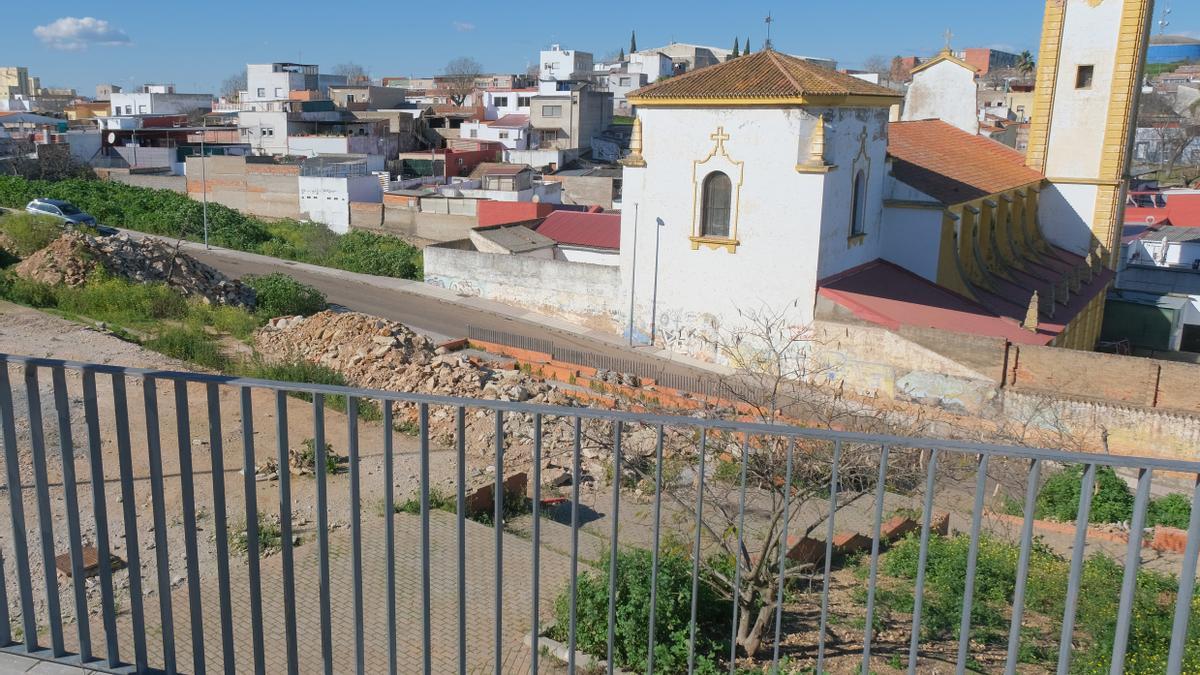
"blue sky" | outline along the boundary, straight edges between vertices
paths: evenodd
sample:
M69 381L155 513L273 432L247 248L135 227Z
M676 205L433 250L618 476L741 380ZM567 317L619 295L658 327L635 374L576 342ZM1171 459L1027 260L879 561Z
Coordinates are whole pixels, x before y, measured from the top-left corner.
M338 63L353 62L366 67L372 76L437 74L448 61L459 56L473 56L492 72L521 72L552 41L601 56L628 46L630 30L637 30L639 48L659 46L673 40L731 48L735 35L759 48L766 34L762 18L770 11L776 19L772 33L777 50L836 59L842 67L855 67L872 55L931 54L941 47L946 28L953 30L955 47L982 46L1037 51L1044 0L1008 0L1000 4L954 0L840 0L836 2L719 2L696 0L683 12L677 2L613 0L609 2L501 2L399 3L260 0L199 6L168 0L129 0L123 3L97 3L92 0L61 0L53 3L7 2L0 28L0 65L27 65L45 86L70 86L91 94L96 83L108 81L127 86L150 82L174 82L183 91L216 91L221 81L250 62L295 61L320 64L326 71ZM1174 0L1169 32L1200 36L1200 1Z

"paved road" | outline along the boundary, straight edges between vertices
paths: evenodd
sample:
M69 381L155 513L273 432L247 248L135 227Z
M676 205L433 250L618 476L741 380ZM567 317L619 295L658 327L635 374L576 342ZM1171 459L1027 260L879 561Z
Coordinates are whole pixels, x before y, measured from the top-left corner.
M561 321L547 317L533 316L526 310L474 298L460 298L447 291L418 282L359 274L221 248L206 249L200 244L184 242L182 250L232 277L239 278L245 275L283 272L322 291L333 305L402 322L416 330L441 338L465 337L468 325L537 338L551 338L556 345L589 351L613 357L638 360L652 366L655 371L691 375L714 375L713 367L674 357L660 350L634 349L620 343L619 338L588 334L582 329L569 328ZM148 235L126 230L131 237L143 237Z

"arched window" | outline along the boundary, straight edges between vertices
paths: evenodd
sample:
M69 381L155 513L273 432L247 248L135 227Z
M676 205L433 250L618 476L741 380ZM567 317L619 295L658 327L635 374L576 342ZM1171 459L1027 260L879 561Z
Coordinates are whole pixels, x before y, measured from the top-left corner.
M850 231L850 236L858 236L865 233L866 195L866 177L864 172L860 169L854 178L851 208L851 212L852 219Z
M731 192L731 181L725 173L719 172L713 172L706 177L703 184L702 205L701 236L725 238L730 238Z

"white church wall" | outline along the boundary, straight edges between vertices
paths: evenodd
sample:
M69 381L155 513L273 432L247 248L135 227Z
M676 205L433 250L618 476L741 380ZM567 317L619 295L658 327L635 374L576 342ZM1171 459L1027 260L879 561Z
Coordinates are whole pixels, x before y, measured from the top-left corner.
M818 280L871 261L882 256L882 207L885 191L888 111L884 109L835 109L830 112L826 127L826 159L838 168L827 174L819 219L821 224L819 253ZM853 184L855 175L861 170L867 178L864 237L851 238ZM813 301L810 297L807 304L812 305Z
M942 211L925 208L884 207L884 223L883 234L882 257L936 284L937 277L941 231Z
M811 322L817 273L820 227L826 174L803 174L794 170L802 149L806 151L816 119L799 109L743 108L719 109L646 107L638 111L643 123L645 168L625 170L621 237L622 311L627 312L631 295L635 296L633 338L646 343L654 322L657 343L688 354L713 358L704 341L717 325L734 330L739 320L738 309L786 311L798 326ZM698 213L695 204L710 166L738 165L742 183L733 175L732 220L739 243L733 251L702 245L694 249L690 239ZM657 299L653 297L655 266L655 230L659 219ZM716 158L702 163L719 148L713 137L719 127L728 136Z
M1092 236L1090 223L1084 220L1084 214L1091 215L1095 208L1098 190L1097 186L1077 184L1052 184L1042 189L1039 199L1039 210L1038 217L1042 232L1051 243L1081 255L1086 255L1091 247Z
M978 92L975 77L975 72L951 60L942 60L915 74L906 94L902 120L907 121L931 119L940 119L973 135L979 132L977 98Z

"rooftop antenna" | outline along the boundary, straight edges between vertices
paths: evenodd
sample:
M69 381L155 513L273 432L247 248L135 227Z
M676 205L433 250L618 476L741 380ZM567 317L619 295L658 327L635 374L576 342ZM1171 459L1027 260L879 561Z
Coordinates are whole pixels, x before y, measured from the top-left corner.
M944 34L945 43L944 46L944 51L948 53L952 51L952 47L951 46L954 35L951 29L947 28Z
M1165 3L1161 16L1158 22L1159 30L1159 35L1164 35L1168 26L1170 25L1169 18L1172 11L1169 3Z
M764 21L766 25L767 32L767 36L764 48L768 50L772 49L771 30L771 26L774 20L769 12Z

